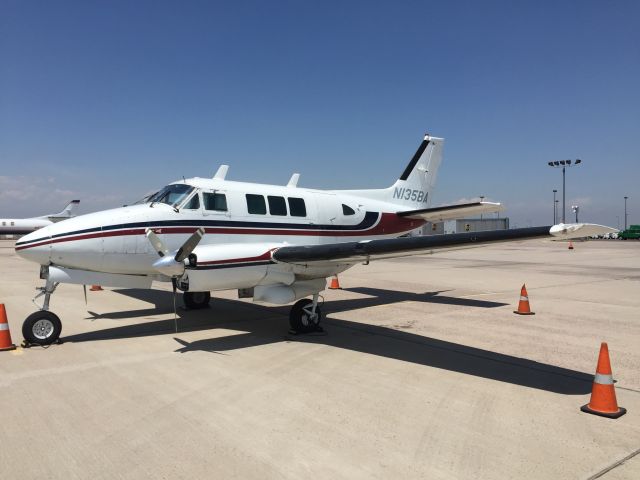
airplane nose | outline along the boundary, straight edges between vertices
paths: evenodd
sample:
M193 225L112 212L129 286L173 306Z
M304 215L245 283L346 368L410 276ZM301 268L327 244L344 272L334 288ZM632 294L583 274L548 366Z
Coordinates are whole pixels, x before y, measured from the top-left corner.
M45 231L49 228L45 227L20 238L16 243L15 250L18 255L27 260L32 261L41 265L46 265L50 263L51 253L50 235Z

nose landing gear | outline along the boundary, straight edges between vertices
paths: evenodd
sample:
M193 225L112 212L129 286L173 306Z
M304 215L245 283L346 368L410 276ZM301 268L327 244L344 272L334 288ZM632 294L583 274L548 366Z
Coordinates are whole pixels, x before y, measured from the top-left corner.
M24 339L23 346L39 345L44 346L56 342L60 343L59 339L62 328L61 322L58 316L49 311L49 305L50 297L57 287L58 283L52 281L47 278L46 283L44 287L39 287L40 293L33 299L34 301L41 296L45 296L41 309L28 316L23 323L22 330Z

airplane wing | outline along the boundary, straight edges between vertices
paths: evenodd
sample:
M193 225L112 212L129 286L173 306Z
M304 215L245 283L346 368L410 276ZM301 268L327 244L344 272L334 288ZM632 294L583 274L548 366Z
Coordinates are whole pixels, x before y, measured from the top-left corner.
M474 202L454 205L447 205L417 210L397 212L397 216L418 219L423 219L430 222L440 222L445 220L449 220L474 216L502 211L504 208L500 203L486 202Z
M489 243L521 240L544 237L556 240L567 240L612 232L617 230L608 227L592 224L559 224L561 225L502 230L401 238L304 246L288 246L279 248L273 252L272 259L277 262L299 264L322 263L357 263L380 259L431 253L439 250L469 248Z

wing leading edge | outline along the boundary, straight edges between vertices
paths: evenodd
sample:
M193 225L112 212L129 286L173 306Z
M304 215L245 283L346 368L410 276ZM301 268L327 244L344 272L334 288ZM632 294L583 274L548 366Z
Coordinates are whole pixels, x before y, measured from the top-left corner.
M278 262L302 264L320 262L324 263L328 262L355 263L372 260L430 253L439 250L457 248L467 248L489 243L513 241L544 237L559 240L566 240L615 231L609 227L591 224L571 224L567 225L546 226L515 229L414 237L328 244L324 245L296 246L281 247L272 254L272 259Z

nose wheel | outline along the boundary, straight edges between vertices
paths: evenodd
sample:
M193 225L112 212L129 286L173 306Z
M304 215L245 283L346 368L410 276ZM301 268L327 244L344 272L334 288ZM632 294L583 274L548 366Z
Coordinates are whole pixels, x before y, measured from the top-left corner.
M49 345L59 340L60 335L62 328L61 322L58 316L48 311L41 310L28 316L23 323L22 330L23 336L27 344L42 345Z
M292 306L289 317L291 331L298 334L303 333L322 332L323 330L320 325L322 317L321 308L317 305L318 301L318 294L314 294L313 300L309 299L301 299Z
M35 301L39 296L44 296L44 300L40 310L29 315L23 323L22 330L24 339L23 346L38 345L44 346L49 345L55 342L61 343L59 340L62 328L61 322L58 316L49 311L49 306L50 298L59 284L49 279L47 274L45 286L37 288L40 292L34 299L34 304L38 305Z

